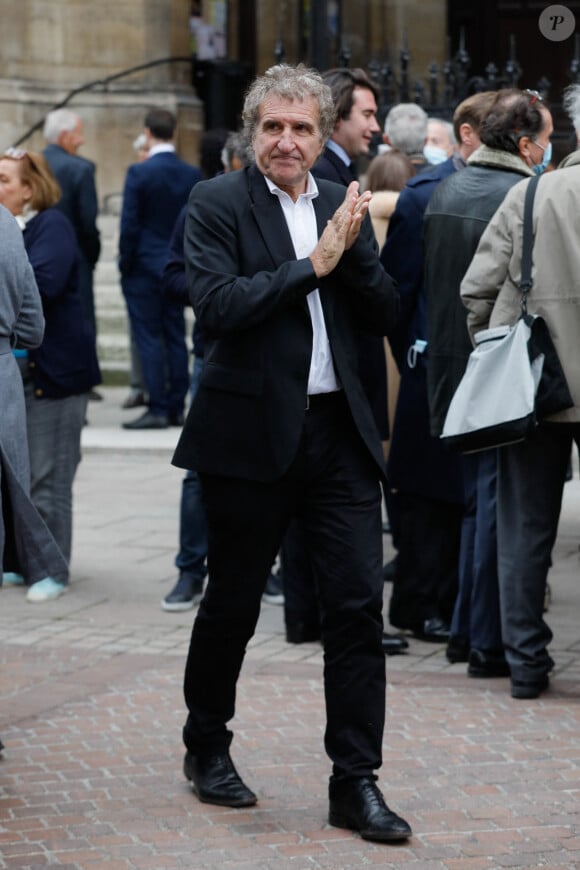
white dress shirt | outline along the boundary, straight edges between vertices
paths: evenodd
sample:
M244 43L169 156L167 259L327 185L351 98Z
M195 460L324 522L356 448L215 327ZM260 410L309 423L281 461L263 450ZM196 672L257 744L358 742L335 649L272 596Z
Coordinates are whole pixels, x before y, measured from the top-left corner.
M308 258L318 243L318 235L316 217L312 200L319 195L317 186L313 177L309 172L307 190L295 201L266 177L265 179L270 191L278 196L288 228L297 259ZM336 391L341 388L335 372L318 288L306 295L313 329L313 344L307 391L309 395Z

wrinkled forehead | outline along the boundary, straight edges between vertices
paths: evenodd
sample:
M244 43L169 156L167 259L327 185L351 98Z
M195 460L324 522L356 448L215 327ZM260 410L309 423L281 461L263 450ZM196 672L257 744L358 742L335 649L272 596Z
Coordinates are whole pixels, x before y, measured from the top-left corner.
M274 93L269 93L259 106L259 120L272 119L307 122L315 125L318 130L320 111L317 99L310 95L303 98L282 96Z

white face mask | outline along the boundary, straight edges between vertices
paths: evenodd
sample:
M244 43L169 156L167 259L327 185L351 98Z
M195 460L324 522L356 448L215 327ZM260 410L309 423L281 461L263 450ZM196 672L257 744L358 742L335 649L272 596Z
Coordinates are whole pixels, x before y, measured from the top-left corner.
M424 145L423 154L428 163L435 165L445 162L448 158L447 152L442 148L432 145Z

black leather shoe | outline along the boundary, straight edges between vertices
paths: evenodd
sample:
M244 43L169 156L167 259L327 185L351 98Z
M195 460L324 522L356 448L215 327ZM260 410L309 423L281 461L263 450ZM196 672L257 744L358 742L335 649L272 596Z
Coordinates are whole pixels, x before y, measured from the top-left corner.
M294 644L300 644L310 642L315 642L321 640L321 632L319 626L306 623L295 622L297 623L286 624L286 642Z
M427 642L444 643L449 641L450 633L450 626L439 617L433 617L423 621L421 625L417 626L412 633L418 638Z
M510 671L509 666L502 652L486 651L475 649L471 649L468 660L468 667L467 672L470 677L486 678L505 677L510 676Z
M450 636L446 651L446 657L449 662L452 663L468 662L470 647L469 642L464 638L460 636Z
M549 686L549 677L547 674L534 681L521 681L512 679L511 684L511 697L515 699L529 700L538 698L540 694L547 690Z
M184 414L168 414L168 420L169 426L174 427L182 427L184 423Z
M177 612L189 610L200 600L203 595L203 579L193 577L187 573L181 573L174 587L169 594L164 597L161 603L162 610L169 612Z
M383 632L381 641L383 652L387 655L393 655L405 652L408 648L409 644L406 638L394 635L391 635Z
M147 404L145 396L142 392L136 392L134 393L130 393L128 397L124 401L121 406L122 409L131 409L143 406Z
M334 826L358 831L363 839L387 842L400 841L409 838L412 834L412 830L406 821L390 810L373 778L366 777L334 783L329 784L329 823Z
M383 580L385 583L389 582L393 582L395 578L397 567L397 557L395 556L392 560L388 562L383 565Z
M158 429L166 429L168 426L168 418L164 415L157 415L148 410L138 418L132 421L121 424L124 429L133 430Z
M224 750L206 756L194 756L190 753L186 752L183 765L184 776L192 783L193 790L201 802L230 807L244 807L251 806L257 803L257 797L243 782L235 768L228 751Z

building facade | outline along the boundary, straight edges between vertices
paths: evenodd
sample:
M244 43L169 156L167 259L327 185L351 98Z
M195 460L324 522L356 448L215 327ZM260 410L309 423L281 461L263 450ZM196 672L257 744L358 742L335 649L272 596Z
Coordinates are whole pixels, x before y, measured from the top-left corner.
M461 48L466 55L465 76L474 78L496 65L498 86L511 55L517 60L519 86L537 88L543 81L551 101L559 102L562 89L571 81L575 50L580 55L579 39L550 44L539 32L538 16L544 5L532 0L364 0L112 0L91 4L79 0L0 0L3 39L0 44L0 147L21 143L32 148L42 147L41 126L45 113L64 101L84 117L87 142L81 153L97 162L99 190L103 205L121 190L126 167L134 159L131 143L141 130L145 112L151 105L164 105L178 113L178 148L183 158L197 163L199 139L205 127L236 125L245 86L253 76L281 58L291 63L303 61L322 69L342 64L392 70L393 96L401 85L401 70L407 67L409 98L430 102L425 96L433 83L442 91L445 63L451 81L450 61ZM580 18L580 0L570 0L566 5ZM194 70L189 60L193 50L197 58Z

